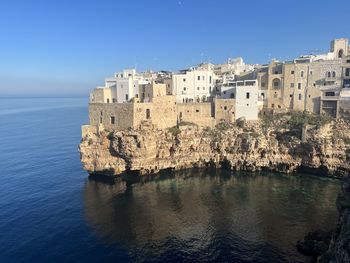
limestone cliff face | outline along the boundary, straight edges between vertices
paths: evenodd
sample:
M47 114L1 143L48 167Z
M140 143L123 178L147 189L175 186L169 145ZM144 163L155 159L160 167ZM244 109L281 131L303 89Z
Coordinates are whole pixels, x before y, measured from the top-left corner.
M348 182L344 183L342 191L339 195L337 201L337 207L340 214L337 226L335 230L332 234L332 238L328 248L327 252L318 258L318 262L350 262L350 193L349 178Z
M199 127L191 124L187 124L164 130L157 129L149 126L139 130L107 131L101 127L91 126L85 126L82 140L80 145L81 159L84 169L91 173L100 173L117 175L127 171L135 171L141 174L153 173L163 169L179 169L210 166L223 167L234 170L245 170L252 171L267 170L288 173L295 172L299 169L313 170L335 176L344 176L350 169L350 145L349 123L343 120L337 121L319 128L312 126L302 129L289 124L289 118L283 118L267 124L261 121L253 124L244 122L236 124L222 124L212 129Z

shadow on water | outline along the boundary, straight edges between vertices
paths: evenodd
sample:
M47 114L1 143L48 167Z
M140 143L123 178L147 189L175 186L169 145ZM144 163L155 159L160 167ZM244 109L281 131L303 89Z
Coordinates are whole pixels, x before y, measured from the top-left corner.
M234 173L222 170L188 170L175 172L164 172L154 176L146 176L142 177L126 175L118 178L101 176L90 177L85 186L84 195L85 215L88 222L105 242L119 246L126 250L132 260L147 262L211 261L250 262L310 262L311 259L299 254L295 247L296 241L302 238L306 232L322 228L333 228L337 218L334 202L339 189L339 181L306 176L288 176L269 174Z

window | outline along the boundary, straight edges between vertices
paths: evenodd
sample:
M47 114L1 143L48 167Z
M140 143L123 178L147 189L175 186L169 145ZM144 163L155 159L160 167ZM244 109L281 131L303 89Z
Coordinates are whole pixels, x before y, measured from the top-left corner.
M279 86L279 81L277 80L273 82L273 84L274 88L278 88Z
M109 103L110 102L108 97L107 99L107 103Z
M301 71L301 77L304 77L304 71Z
M199 111L197 108L196 110L197 114Z
M186 91L186 87L183 87L183 90Z
M325 92L325 96L335 96L335 92Z
M248 108L249 106L249 104L245 104L247 105Z
M230 97L234 99L235 97L235 93L232 92L230 95Z
M223 94L226 94L226 91L223 91Z
M186 82L186 80L187 79L183 78L183 82Z
M302 98L302 95L300 93L298 96L299 100L303 99Z
M111 116L110 119L111 124L115 124L115 117L113 116Z
M301 83L298 83L298 89L301 89Z
M227 106L224 106L224 110L227 110Z
M150 119L151 115L150 114L150 109L146 109L146 119Z
M101 125L102 123L102 119L103 121L102 117L100 117L99 122Z
M202 80L205 80L205 76L202 76Z
M198 75L197 80L200 80L200 76L199 77Z
M345 71L345 76L348 76L346 77L350 76L350 68L346 68Z
M125 96L126 101L130 100L129 99L129 97L127 93Z
M290 98L294 97L293 96L293 94L290 94Z
M327 77L330 78L331 76L331 72L327 72Z
M265 82L262 82L261 85L261 87L265 87Z
M275 71L274 74L279 74L279 72L277 71Z
M294 83L290 83L290 87L293 88L294 88Z
M276 105L272 104L271 107L274 108L274 106Z
M342 49L340 49L338 53L338 58L342 58L343 57L343 53L344 53Z
M197 90L200 90L200 87L197 87Z
M248 91L246 94L246 99L249 99L250 97L250 93Z
M332 77L335 78L336 76L336 72L333 71L332 73Z
M115 98L112 99L113 103L117 102L116 101Z
M203 90L205 90L205 87L203 87Z
M296 72L293 70L292 69L291 74L294 74Z
M212 83L212 76L210 76L209 79L209 83Z
M310 71L310 75L314 74L313 73L313 71Z

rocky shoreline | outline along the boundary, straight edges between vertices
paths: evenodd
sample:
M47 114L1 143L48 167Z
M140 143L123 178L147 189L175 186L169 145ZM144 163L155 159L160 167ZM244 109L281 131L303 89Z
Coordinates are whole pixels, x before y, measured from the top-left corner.
M161 170L168 169L177 170L196 167L212 167L248 171L271 171L285 173L293 173L303 171L312 172L324 175L343 177L350 171L350 134L346 131L350 129L350 123L344 120L339 120L328 123L318 122L314 120L308 125L303 119L295 124L294 115L279 115L267 120L251 123L243 121L233 124L222 123L213 128L205 128L189 123L184 123L172 128L164 130L157 129L152 126L145 126L139 130L110 131L98 126L83 126L83 137L80 145L81 161L85 170L92 174L96 173L100 174L117 175L127 172L135 172L141 175L155 173Z
M303 113L289 114L268 116L255 123L249 123L242 120L234 124L222 123L213 128L205 128L189 123L182 123L176 127L164 130L145 125L140 130L132 130L110 131L100 127L87 125L83 127L83 137L79 148L84 169L91 174L120 175L126 172L141 175L156 173L165 169L177 170L192 168L214 167L240 171L269 171L292 174L299 172L310 172L325 176L344 178L345 182L342 191L337 200L337 205L340 215L336 229L330 233L319 231L307 235L304 240L298 242L297 247L303 253L314 256L318 262L350 262L350 132L350 121L343 119L333 120Z
M309 256L313 256L317 262L322 263L334 262L339 263L345 263L350 262L350 175L344 181L341 193L338 196L336 203L339 214L339 216L336 228L330 232L325 232L321 230L308 233L303 240L298 241L297 246L298 250L302 253Z

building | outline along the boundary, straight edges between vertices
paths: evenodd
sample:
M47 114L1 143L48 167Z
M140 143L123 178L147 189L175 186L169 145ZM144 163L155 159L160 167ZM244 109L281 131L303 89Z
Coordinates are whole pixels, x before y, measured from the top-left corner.
M198 68L194 68L196 69L185 70L172 74L171 78L164 80L167 86L167 93L175 95L177 103L194 102L202 102L210 100L215 80L215 76L214 72L210 69Z
M181 122L191 122L205 126L213 126L222 121L231 122L243 117L247 120L257 120L259 113L272 112L307 111L319 114L325 113L337 117L344 112L350 112L350 48L346 38L332 40L328 53L304 55L289 61L281 61L273 60L267 65L245 65L242 58L229 59L227 63L221 64L202 63L192 68L174 73L165 71L155 72L149 71L137 73L135 69L128 69L117 73L111 78L106 78L104 87L98 87L90 94L90 122L94 125L102 125L112 128L138 128L145 124L151 124L161 128L171 127Z
M219 98L224 99L234 99L234 120L236 120L243 117L247 120L258 120L259 109L263 104L263 96L259 93L258 86L258 80L246 80L244 81L235 81L226 83L220 87L220 93Z

